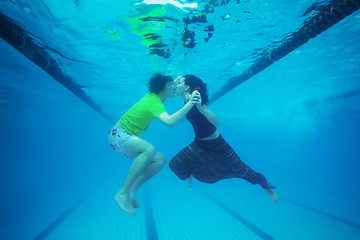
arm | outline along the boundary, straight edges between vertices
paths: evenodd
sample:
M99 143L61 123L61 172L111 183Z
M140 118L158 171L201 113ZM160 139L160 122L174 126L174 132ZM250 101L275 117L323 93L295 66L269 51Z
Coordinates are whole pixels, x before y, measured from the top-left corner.
M199 103L197 104L196 105L199 110L212 124L217 125L219 124L219 121L217 115L210 110L206 105L202 105Z
M191 109L195 104L199 102L199 94L195 94L197 93L193 94L192 94L189 101L179 110L171 115L170 115L166 112L162 113L157 116L157 119L164 124L169 127L172 127L178 123Z

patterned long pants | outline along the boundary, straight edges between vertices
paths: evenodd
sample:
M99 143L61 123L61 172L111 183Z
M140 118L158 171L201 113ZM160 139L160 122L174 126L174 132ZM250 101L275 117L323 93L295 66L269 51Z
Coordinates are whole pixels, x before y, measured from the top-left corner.
M214 183L220 180L230 178L241 178L253 184L258 184L265 189L269 189L269 184L263 175L254 171L244 163L241 160L236 153L226 141L225 141L221 135L217 139L211 140L196 140L181 151L170 161L169 166L172 171L182 180L188 179L192 175L198 180L205 183Z

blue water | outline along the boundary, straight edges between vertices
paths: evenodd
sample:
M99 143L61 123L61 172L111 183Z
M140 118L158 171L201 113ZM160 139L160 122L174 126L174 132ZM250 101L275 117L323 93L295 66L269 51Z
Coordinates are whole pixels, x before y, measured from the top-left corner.
M7 43L0 38L0 239L342 239L360 239L360 147L360 97L358 93L346 97L346 93L360 89L360 13L357 11L211 104L210 108L219 116L221 133L246 164L266 176L277 188L279 203L273 203L263 190L240 179L231 179L212 184L206 184L196 181L190 189L187 182L177 179L167 166L137 193L141 207L135 217L124 215L113 198L125 178L131 162L111 149L107 141L107 132L128 108L146 93L146 83L151 74L159 71L175 75L190 73L200 76L208 85L211 94L217 91L228 79L245 71L262 52L273 48L298 28L309 16L299 16L316 1L299 1L295 4L287 1L242 1L218 7L214 14L208 14L208 21L215 25L214 35L207 43L201 40L203 25L196 25L198 45L192 49L173 43L179 41L179 33L171 29L160 33L172 50L172 56L168 59L148 53L148 48L124 19L136 5L121 1L34 1L27 3L20 1L0 1L0 12L14 19L45 46L55 50L49 54L61 63L61 68L79 84L85 86L84 91L114 120L109 122ZM169 160L194 139L190 123L185 120L173 128L167 128L155 120L142 137L154 144ZM178 96L165 102L168 112L173 113L184 104ZM167 14L181 18L186 13L170 7ZM108 35L104 29L115 29L120 39ZM227 21L220 20L229 11L234 17Z

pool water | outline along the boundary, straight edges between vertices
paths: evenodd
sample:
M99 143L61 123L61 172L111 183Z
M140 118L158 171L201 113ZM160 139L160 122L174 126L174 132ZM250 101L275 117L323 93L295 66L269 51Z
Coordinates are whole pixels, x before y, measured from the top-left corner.
M125 178L131 164L130 160L111 149L107 140L107 133L125 112L147 92L147 81L154 72L161 72L175 77L181 74L194 74L206 81L211 97L232 79L244 73L260 58L283 44L329 1L243 1L172 1L167 5L152 4L148 1L35 1L0 1L0 10L25 32L35 46L45 51L44 55L72 84L66 85L61 79L50 75L46 67L36 65L29 54L0 38L0 214L0 239L252 239L360 239L360 177L358 173L360 166L360 13L356 11L223 95L209 105L221 120L218 129L244 162L267 178L274 185L280 201L274 204L264 190L241 179L227 179L211 185L195 180L191 189L186 181L179 180L166 165L163 170L140 189L137 195L140 205L135 217L123 213L114 199ZM171 129L154 120L142 137L151 142L169 160L194 140L194 134L191 126L185 119ZM182 98L176 97L165 102L166 111L173 113L183 106ZM183 33L187 31L195 33L194 44ZM157 46L145 36L152 32ZM152 17L150 21L142 21L143 16ZM206 16L207 21L202 23L200 16Z

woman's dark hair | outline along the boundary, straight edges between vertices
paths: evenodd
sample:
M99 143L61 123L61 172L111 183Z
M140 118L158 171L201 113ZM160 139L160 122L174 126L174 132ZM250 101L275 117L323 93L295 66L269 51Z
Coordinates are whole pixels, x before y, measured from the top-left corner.
M167 82L172 81L174 80L169 76L166 76L160 73L156 73L150 78L149 83L149 91L150 93L159 94L164 88Z
M201 96L202 100L202 105L207 105L209 101L208 97L207 88L207 84L205 83L199 78L193 75L186 75L182 76L185 78L185 84L189 86L190 88L190 92L192 92L196 90L198 90Z

